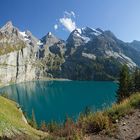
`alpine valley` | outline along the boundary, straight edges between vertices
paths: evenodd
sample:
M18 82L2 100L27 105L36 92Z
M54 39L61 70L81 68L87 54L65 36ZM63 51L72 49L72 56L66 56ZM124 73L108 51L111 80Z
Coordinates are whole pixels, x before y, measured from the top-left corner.
M80 29L76 29L70 33L69 38L65 41L58 38L50 32L41 39L36 38L30 31L21 32L18 28L14 27L11 21L8 21L0 30L0 84L3 85L9 83L15 83L34 80L49 78L60 78L74 80L117 80L120 69L123 64L127 64L131 71L137 66L140 66L140 41L134 41L130 43L127 43L120 40L110 31L104 31L98 28L94 29L87 27Z

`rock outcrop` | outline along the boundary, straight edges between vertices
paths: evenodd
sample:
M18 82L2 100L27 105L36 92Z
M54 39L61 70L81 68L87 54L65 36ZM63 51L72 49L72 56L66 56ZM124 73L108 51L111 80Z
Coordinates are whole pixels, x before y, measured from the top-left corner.
M18 28L14 27L11 22L8 22L7 24L0 29L0 80L1 84L13 83L17 82L21 82L29 80L32 80L36 78L34 63L35 63L36 59L35 55L36 55L38 45L37 47L37 45L38 39L37 39L31 35L28 30L27 34L24 32L20 32Z

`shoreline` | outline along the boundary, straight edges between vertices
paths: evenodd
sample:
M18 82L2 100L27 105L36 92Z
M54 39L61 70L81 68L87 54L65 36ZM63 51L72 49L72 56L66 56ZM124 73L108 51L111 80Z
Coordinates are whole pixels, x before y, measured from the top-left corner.
M57 78L41 78L43 79L38 79L28 80L20 82L16 82L3 84L0 84L0 88L4 88L4 87L12 85L19 84L27 82L31 82L44 81L73 81L69 79Z
M102 82L113 82L117 84L118 82L119 81L115 80L110 81L106 80L99 81L95 80L73 80L61 78L41 78L43 79L38 79L28 80L20 82L16 82L10 83L11 82L4 84L0 84L0 88L4 88L4 87L17 84L21 84L27 82L31 82L44 81L89 81Z

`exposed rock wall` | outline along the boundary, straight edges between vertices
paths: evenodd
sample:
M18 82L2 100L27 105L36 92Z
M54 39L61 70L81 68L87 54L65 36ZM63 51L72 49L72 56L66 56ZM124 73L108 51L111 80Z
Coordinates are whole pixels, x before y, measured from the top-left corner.
M28 47L27 47L17 51L13 52L0 56L0 80L1 84L3 84L19 82L27 81L35 79L35 67L33 65L34 60L32 57L32 61L29 57L30 56L29 53Z

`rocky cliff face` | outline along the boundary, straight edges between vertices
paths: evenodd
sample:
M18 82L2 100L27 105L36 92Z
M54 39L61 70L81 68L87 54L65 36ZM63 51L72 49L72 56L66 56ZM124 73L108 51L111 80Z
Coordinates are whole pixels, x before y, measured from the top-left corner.
M0 69L0 77L1 83L5 84L11 82L9 83L18 82L22 82L27 80L31 80L35 79L35 68L33 66L33 62L31 62L29 57L26 56L30 55L28 53L28 48L23 48L23 49L3 55L0 58L0 64L1 62Z
M35 70L36 72L36 70L34 66L35 58L36 60L35 55L37 51L37 44L38 40L30 34L28 30L27 33L27 34L24 32L20 32L18 28L14 27L11 22L8 22L7 24L0 29L0 80L1 84L12 83L17 82L21 82L29 80L32 80L36 78Z
M58 38L50 32L40 40L33 36L31 32L29 31L22 32L17 28L12 25L12 22L8 22L7 24L3 26L0 30L0 83L3 84L16 82L31 81L29 80L40 79L49 77L56 78L66 78L74 80L112 80L117 78L120 70L121 65L126 64L129 66L130 70L133 70L136 66L140 66L140 56L139 52L140 44L137 40L131 43L126 43L120 40L110 31L104 31L100 29L94 29L87 27L80 29L75 29L70 35L66 41L62 40Z

